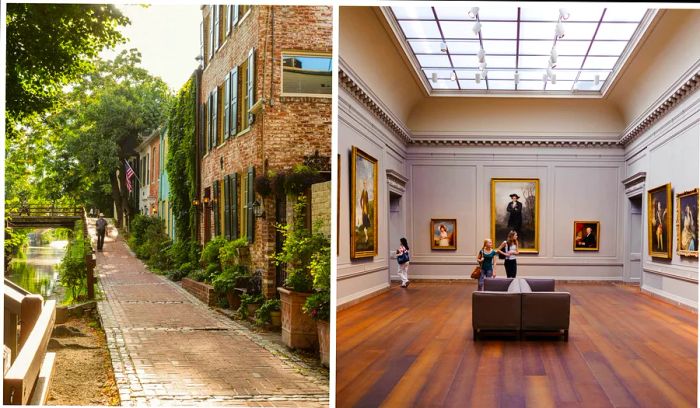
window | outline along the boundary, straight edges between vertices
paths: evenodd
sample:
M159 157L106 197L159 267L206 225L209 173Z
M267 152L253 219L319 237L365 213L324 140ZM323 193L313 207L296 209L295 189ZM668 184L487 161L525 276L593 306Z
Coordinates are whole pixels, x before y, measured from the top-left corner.
M238 67L234 67L229 74L229 80L230 90L229 95L230 99L229 104L229 109L230 113L229 120L229 135L236 136L238 129L237 125L238 123L237 119L238 111Z
M219 108L218 99L218 88L215 88L210 97L210 122L209 129L210 127L209 144L209 150L212 150L216 146L218 138L218 112Z
M245 17L247 13L251 10L251 5L239 5L238 8L238 12L241 17L241 18Z
M236 25L238 22L238 7L234 5L231 5L229 9L230 19L230 23L232 27Z
M200 50L199 55L202 59L200 62L200 66L204 68L204 61L206 60L206 56L204 52L204 21L200 22Z
M209 32L209 42L207 46L207 49L208 59L212 59L214 52L213 43L214 45L214 26L213 11L210 11L209 18L208 30Z
M225 32L223 35L228 36L230 33L231 26L230 23L230 15L229 10L234 6L229 6L223 5L220 12L222 20L222 27Z
M221 119L223 118L223 94L224 86L223 84L216 89L216 94L218 95L216 107L217 112L217 116L215 120L216 126L216 134L217 136L215 141L216 145L220 145L223 141L222 132L222 123Z
M213 20L213 37L214 35L213 42L214 46L213 47L213 54L219 48L220 44L220 31L219 10L220 6L212 6Z
M226 239L237 239L239 230L238 223L238 178L236 173L229 175L224 178L224 228Z
M238 111L238 129L245 130L251 124L252 114L249 112L255 101L255 54L254 49L251 49L247 60L242 65L238 67L238 81L237 85L238 97L237 105Z
M332 59L330 55L321 55L283 53L282 60L282 95L289 95L318 96L330 96L332 91Z
M223 133L224 139L228 139L230 132L230 114L229 110L230 104L230 76L228 73L225 78L224 82L223 91L224 89L223 98L223 107L224 111L223 128Z
M210 122L208 118L209 112L209 96L202 107L202 118L203 124L202 129L203 129L202 133L201 146L202 156L206 154L209 150L208 145L208 139L210 132Z

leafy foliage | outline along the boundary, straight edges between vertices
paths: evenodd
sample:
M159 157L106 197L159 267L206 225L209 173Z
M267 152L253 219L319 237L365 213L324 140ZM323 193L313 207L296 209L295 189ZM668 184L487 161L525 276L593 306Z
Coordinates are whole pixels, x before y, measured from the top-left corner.
M131 223L130 228L131 233L128 240L128 244L139 258L144 260L147 265L152 269L158 271L166 271L171 269L173 263L171 258L169 249L172 243L166 233L164 222L160 218L153 216L145 216L138 213Z
M84 239L83 232L83 225L82 221L78 221L75 226L73 234L74 239L68 244L63 260L59 266L60 276L60 281L63 286L69 289L71 298L74 301L79 299L81 293L87 289L87 271L86 256L92 253L92 249L89 242Z
M200 263L203 267L207 267L214 266L217 272L221 272L220 255L221 248L225 246L228 242L224 237L218 236L209 241L204 247L201 254Z
M271 311L280 311L281 303L279 299L268 299L257 309L255 314L256 320L256 324L261 325L265 323L269 323L271 320Z
M30 116L47 111L59 97L63 87L94 69L94 60L104 47L111 47L124 40L118 29L119 25L130 24L129 20L114 5L98 4L59 4L11 3L7 5L6 26L7 39L6 90L6 105L8 140L14 139L13 135L17 134L15 126Z
M315 320L319 320L330 321L330 292L322 291L313 294L307 298L303 308L304 312L310 315Z
M253 295L251 294L242 294L241 297L241 303L239 308L237 312L241 318L246 319L248 315L248 310L247 306L250 304L262 304L265 300L264 296L260 294Z

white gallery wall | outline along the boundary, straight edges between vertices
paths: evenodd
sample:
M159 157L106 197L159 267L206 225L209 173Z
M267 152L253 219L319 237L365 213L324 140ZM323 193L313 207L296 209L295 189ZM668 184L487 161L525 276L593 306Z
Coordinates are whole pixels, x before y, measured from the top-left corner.
M409 150L409 203L407 228L412 244L411 277L427 279L467 279L476 262L476 255L485 238L490 238L491 207L491 178L520 178L539 179L539 254L521 254L518 258L518 276L548 277L573 280L621 280L623 276L623 251L622 238L623 196L624 154L623 148L558 147L417 147L411 146ZM430 218L457 218L457 250L431 250ZM601 221L600 251L573 251L574 221ZM497 275L506 276L502 264L496 267ZM507 199L496 204L505 207L508 203Z
M700 172L700 92L696 92L678 105L626 147L626 177L631 177L637 174L644 174L642 193L642 269L641 286L644 290L695 308L698 306L698 258L678 255L677 248L678 229L677 224L676 194L697 188L700 184L699 176ZM648 214L647 191L671 182L673 198L673 234L672 239L673 247L671 259L652 258L649 254L648 245Z

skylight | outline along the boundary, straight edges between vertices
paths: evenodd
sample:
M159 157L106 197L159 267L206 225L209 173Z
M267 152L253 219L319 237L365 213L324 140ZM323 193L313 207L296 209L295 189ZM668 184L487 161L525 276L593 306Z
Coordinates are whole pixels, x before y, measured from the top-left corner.
M467 94L516 94L558 94L599 95L622 65L653 14L648 9L626 4L607 7L596 3L563 8L543 6L490 5L483 7L390 7L386 13L417 67L431 91L462 91Z

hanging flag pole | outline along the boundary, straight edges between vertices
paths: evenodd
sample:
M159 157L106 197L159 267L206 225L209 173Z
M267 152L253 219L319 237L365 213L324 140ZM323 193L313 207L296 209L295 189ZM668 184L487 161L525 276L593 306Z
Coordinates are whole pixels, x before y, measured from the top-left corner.
M131 182L131 177L136 177L136 178L140 185L142 183L126 159L125 160L126 167L126 171L125 175L126 177L126 182L127 188L130 194L133 190L133 188Z

